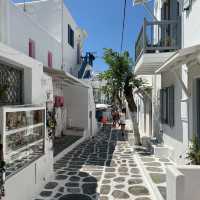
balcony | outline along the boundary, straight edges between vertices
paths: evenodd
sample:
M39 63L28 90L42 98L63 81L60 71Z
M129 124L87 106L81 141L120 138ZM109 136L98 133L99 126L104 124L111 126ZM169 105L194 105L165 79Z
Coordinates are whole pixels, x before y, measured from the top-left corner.
M159 66L169 58L176 50L180 48L181 44L181 26L180 19L176 20L168 20L148 22L145 18L144 22L142 27L135 45L135 63L136 63L134 71L135 71L135 74L142 75L150 75L154 74L155 70L157 70Z

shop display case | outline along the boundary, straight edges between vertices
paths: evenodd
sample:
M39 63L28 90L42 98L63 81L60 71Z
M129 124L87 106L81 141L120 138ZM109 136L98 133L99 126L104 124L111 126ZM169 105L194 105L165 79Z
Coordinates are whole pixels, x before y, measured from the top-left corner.
M45 107L31 106L11 106L7 107L1 107L1 120L2 124L1 129L1 143L3 146L3 151L1 154L1 160L4 160L6 164L6 176L7 178L18 172L25 167L40 157L44 154L45 137L46 127L46 112Z

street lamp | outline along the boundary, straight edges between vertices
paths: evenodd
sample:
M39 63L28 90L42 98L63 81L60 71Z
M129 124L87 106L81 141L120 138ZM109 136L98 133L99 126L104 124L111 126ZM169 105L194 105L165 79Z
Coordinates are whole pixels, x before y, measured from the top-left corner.
M133 0L133 4L134 6L139 5L143 5L144 7L147 11L152 17L155 21L159 21L158 20L155 15L154 15L152 11L148 6L148 0Z

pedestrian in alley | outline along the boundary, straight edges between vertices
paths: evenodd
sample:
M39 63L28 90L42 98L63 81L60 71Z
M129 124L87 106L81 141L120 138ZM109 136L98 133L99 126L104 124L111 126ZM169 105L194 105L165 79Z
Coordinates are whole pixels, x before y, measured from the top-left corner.
M108 121L108 120L107 116L103 115L101 119L101 122L103 127L103 131L107 130L106 129L106 125Z
M118 109L116 111L116 126L118 123L118 128L120 125L120 113Z
M117 118L116 114L116 110L112 110L112 116L113 124L112 124L115 129L116 126L116 116Z
M121 113L120 115L120 119L121 133L123 138L125 134L125 129L126 121L125 117L126 113L126 109L124 108L123 108Z

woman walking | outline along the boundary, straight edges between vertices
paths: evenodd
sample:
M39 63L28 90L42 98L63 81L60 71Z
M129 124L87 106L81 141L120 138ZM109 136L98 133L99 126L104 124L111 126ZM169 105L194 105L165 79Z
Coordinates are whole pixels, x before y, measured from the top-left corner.
M120 121L121 129L122 137L124 137L125 133L126 117L125 118L126 110L124 107L122 110L122 113L120 115Z

